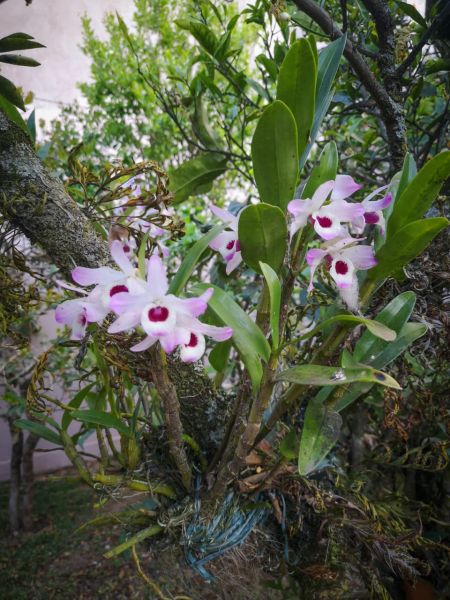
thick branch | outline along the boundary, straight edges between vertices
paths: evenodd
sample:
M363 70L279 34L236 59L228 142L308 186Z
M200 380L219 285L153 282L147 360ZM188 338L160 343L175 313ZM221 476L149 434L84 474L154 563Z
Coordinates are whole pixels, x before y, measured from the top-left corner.
M402 106L395 101L387 90L377 79L363 57L351 41L347 39L344 54L355 73L367 90L379 108L388 133L393 165L397 169L401 168L406 150L406 143L405 139L406 131ZM333 40L342 37L343 33L335 23L327 11L322 8L312 0L293 0L299 9L304 12L319 25L324 32Z
M109 258L108 245L100 238L78 206L66 192L62 183L50 175L35 154L25 133L9 120L0 109L0 210L6 218L33 242L39 244L47 253L54 263L60 267L67 275L75 265L95 267L108 263Z

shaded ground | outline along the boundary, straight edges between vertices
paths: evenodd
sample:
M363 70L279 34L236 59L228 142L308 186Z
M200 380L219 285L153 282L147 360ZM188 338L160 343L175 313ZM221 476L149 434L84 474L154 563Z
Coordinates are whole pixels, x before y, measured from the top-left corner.
M105 551L120 542L123 532L119 526L96 529L90 528L75 534L77 527L100 513L92 507L96 499L95 493L80 483L69 482L65 480L40 480L35 483L34 532L13 536L8 530L7 506L8 498L8 485L0 485L0 534L2 539L0 547L0 595L3 600L49 600L57 598L84 600L103 599L145 599L154 597L147 591L145 584L137 574L133 563L129 556L108 560L102 557Z

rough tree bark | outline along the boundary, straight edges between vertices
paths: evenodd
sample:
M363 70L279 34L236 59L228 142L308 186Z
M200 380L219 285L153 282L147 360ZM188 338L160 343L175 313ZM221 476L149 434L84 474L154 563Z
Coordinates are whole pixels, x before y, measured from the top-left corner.
M8 423L12 441L11 446L10 473L9 513L9 520L12 531L18 531L22 528L21 516L20 498L21 476L21 470L23 447L23 431L14 426L13 420L9 419Z

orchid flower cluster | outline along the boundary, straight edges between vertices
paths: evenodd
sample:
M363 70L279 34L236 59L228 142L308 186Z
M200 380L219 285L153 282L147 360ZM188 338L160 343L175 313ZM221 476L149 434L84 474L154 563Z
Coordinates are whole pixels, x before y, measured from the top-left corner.
M165 352L170 353L179 347L181 360L185 362L194 362L200 359L205 351L205 335L217 341L223 341L230 338L233 332L230 327L215 327L201 322L198 318L206 311L208 302L213 292L211 287L198 297L183 299L167 292L169 288L165 267L159 256L155 254L147 260L146 279L142 278L125 251L121 241L115 239L110 246L111 255L118 269L106 266L96 268L76 267L72 272L72 277L75 282L84 287L94 286L88 291L72 286L60 285L82 294L82 297L65 301L56 308L55 318L59 323L69 325L72 330L72 339L81 340L89 323L101 323L110 312L114 313L117 318L108 328L108 332L112 334L141 328L145 334L144 340L131 347L132 351L137 352L145 350L159 341Z
M362 187L347 175L337 175L335 179L321 184L310 199L294 199L288 205L288 212L293 216L289 230L291 238L309 222L317 233L324 241L319 248L311 248L305 256L310 269L310 283L307 291L313 290L313 279L317 268L323 260L339 290L341 297L351 310L358 311L358 286L357 271L369 269L377 264L372 246L359 243L366 238L356 238L351 236L363 233L366 224L378 225L383 233L385 225L383 211L392 201L391 193L385 193L381 198L373 199L386 190L387 186L378 188L370 194L361 202L350 202L346 200ZM227 225L227 230L221 233L210 242L210 247L219 252L227 263L226 270L227 274L231 273L240 263L242 259L237 232L239 218L213 205L211 211Z

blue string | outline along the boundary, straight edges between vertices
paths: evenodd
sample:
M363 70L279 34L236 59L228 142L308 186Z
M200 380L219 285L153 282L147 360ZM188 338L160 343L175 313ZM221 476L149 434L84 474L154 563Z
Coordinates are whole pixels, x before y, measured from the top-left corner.
M208 522L201 521L200 516L201 503L200 498L200 481L198 477L196 484L194 503L194 517L184 531L183 540L186 562L207 581L212 582L215 578L205 569L204 565L224 554L232 548L242 544L257 524L261 523L266 517L270 511L265 507L259 507L246 511L240 509L235 494L230 491L213 520Z

